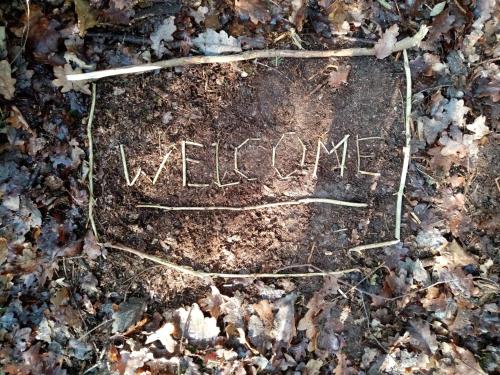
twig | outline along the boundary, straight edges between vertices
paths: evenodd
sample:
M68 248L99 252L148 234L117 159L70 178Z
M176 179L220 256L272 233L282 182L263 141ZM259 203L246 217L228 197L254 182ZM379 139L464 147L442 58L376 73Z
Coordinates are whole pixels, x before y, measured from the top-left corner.
M197 271L189 267L179 265L168 261L156 256L147 254L141 251L129 247L108 243L100 244L105 247L130 253L149 260L167 267L180 273L186 274L194 277L203 278L211 277L218 278L236 278L240 279L245 278L271 278L310 277L320 277L336 275L341 275L353 272L360 272L360 270L356 268L337 271L328 271L305 273L249 273L245 274L225 273L211 272Z
M130 186L130 181L128 169L126 161L126 159L123 146L121 143L119 146L122 163L124 173L127 186Z
M105 325L115 320L113 319L115 318L111 318L111 319L105 321L101 323L95 327L88 331L78 338L78 340L81 340L88 336L91 333Z
M411 295L416 294L434 287L445 284L448 284L452 282L461 281L458 279L449 279L451 280L439 281L422 288L411 291L394 297L386 297L375 294L356 287L355 289L359 292L369 296L373 298L378 298L388 302L392 302L397 300Z
M23 26L22 39L22 45L18 52L16 54L14 58L8 63L12 66L14 63L25 50L30 31L30 19L31 15L30 8L30 0L25 0L26 6L26 13L27 19L25 25Z
M405 130L406 140L403 149L404 156L399 189L397 195L396 211L395 236L396 240L400 240L401 225L402 203L404 191L410 158L410 145L411 137L410 126L411 104L412 85L411 76L407 52L403 49L404 65L406 80L406 103L404 120L405 124Z
M360 292L360 295L364 312L366 316L366 320L367 328L370 334L375 341L385 353L387 353L387 349L384 347L373 333L371 329L370 321L370 317L364 301L364 298L363 293Z
M394 239L396 240L387 241L376 243L364 245L357 246L353 248L349 249L349 253L356 252L361 255L361 250L365 250L377 248L391 246L399 243L401 241L398 239Z
M180 66L219 63L226 63L265 58L318 58L341 57L366 56L374 56L376 53L374 48L349 48L347 49L319 51L289 50L267 50L247 51L239 54L212 56L194 56L165 60L152 63L131 66L86 73L66 75L66 78L71 81L77 81L93 79L97 79L124 74L141 73L159 69ZM395 52L417 47L427 34L429 28L424 24L414 36L403 39L396 43L392 51Z
M178 207L149 204L140 204L135 207L142 208L159 209L169 211L246 211L273 208L283 206L290 206L315 203L352 207L359 208L364 208L368 206L366 203L358 203L325 198L304 198L292 201L278 202L249 206L238 207L234 206L192 206Z
M121 43L128 43L142 46L147 45L151 42L149 38L140 37L132 35L120 34L109 33L103 32L87 32L85 36L92 38L105 38L117 41Z
M126 157L123 145L121 143L119 146L123 169L127 186L133 186L139 177L142 170L143 169L139 168L135 176L132 180L131 182L130 178L127 163Z
M381 137L367 137L361 138L360 139L358 135L356 135L356 139L357 159L357 172L364 175L369 175L375 177L380 177L381 173L375 172L364 171L360 169L361 159L362 158L368 158L373 157L373 154L367 155L362 155L360 154L359 141L369 140L380 139L384 139Z
M93 213L94 203L93 173L94 166L93 145L92 130L92 126L94 115L95 110L96 94L96 85L94 82L92 85L92 96L91 107L87 125L88 152L89 164L88 184L89 194L89 199L88 210L89 220L96 240L98 240L98 234Z
M219 155L219 141L216 142L211 145L215 146L215 183L219 188L223 187L232 186L240 184L240 181L231 182L226 184L222 184L220 176ZM226 173L223 175L223 179L225 177Z
M155 185L168 159L172 151L173 150L169 150L165 155L154 177L153 181L153 185Z

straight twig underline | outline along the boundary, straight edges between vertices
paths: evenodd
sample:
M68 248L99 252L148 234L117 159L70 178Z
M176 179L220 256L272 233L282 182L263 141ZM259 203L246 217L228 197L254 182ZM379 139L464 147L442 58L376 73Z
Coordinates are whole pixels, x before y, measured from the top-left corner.
M265 209L286 206L290 206L310 204L314 203L319 204L335 205L358 208L364 208L368 207L368 204L364 203L351 202L325 198L305 198L297 200L261 204L257 205L237 207L233 206L191 206L179 207L167 206L152 204L140 204L135 207L142 208L159 209L169 211L245 211Z

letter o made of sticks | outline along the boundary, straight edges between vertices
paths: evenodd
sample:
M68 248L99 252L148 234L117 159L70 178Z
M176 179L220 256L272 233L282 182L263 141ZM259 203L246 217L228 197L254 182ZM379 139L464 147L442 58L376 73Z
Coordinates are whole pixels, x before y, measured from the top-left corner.
M299 165L302 169L305 163L306 151L306 147L298 135L293 132L284 133L280 138L272 150L272 166L278 175L280 179L285 179L283 180L290 179L295 174L300 171L296 168L291 172L285 175L280 172L276 165L276 155L278 147L286 136L289 136L297 139L300 144L302 151L301 160Z

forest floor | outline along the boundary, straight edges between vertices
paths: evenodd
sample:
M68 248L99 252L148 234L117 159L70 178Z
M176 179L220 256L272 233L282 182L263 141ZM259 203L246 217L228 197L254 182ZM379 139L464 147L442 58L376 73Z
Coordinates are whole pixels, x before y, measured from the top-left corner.
M37 1L18 0L0 5L0 374L227 374L266 373L315 374L500 373L499 264L500 151L497 145L500 91L498 7L495 0L413 1L290 1L242 0L231 1L63 0ZM335 50L345 48L372 48L371 57L263 58L221 64L187 65L90 81L70 81L66 76L187 56L233 54L249 50ZM402 53L395 43L422 30L430 29L419 45Z

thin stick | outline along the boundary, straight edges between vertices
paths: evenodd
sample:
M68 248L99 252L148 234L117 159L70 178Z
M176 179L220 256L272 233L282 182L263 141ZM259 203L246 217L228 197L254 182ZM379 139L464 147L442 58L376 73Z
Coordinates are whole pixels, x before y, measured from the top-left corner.
M65 77L70 81L77 81L102 78L119 75L135 73L141 73L154 70L179 66L220 63L226 63L265 58L318 58L341 57L366 56L374 56L376 53L374 48L348 48L348 49L317 51L293 50L267 50L247 51L239 54L212 56L193 56L160 61L154 63L144 64L79 74L70 74ZM392 52L396 52L417 47L427 34L429 28L423 24L414 36L403 39L396 43Z
M278 202L249 206L238 207L234 206L195 206L177 207L148 204L140 204L135 207L142 208L159 209L169 211L245 211L256 210L286 206L290 206L315 203L318 203L343 206L359 208L364 208L368 206L366 203L351 202L324 198L305 198L292 201Z
M86 337L91 333L95 331L105 325L115 320L113 319L115 318L111 318L111 319L106 320L95 327L88 331L78 338L78 340L81 340Z
M168 159L172 151L173 150L169 150L165 155L154 177L153 181L153 185L155 185Z
M399 243L401 241L398 239L394 239L396 240L387 241L376 243L364 245L357 246L353 248L349 249L349 253L356 252L360 254L362 250L365 250L377 248L391 246Z
M93 146L92 129L92 125L94 116L96 99L96 85L94 82L92 85L92 98L90 111L89 118L87 124L88 153L89 163L88 185L89 193L89 201L88 210L89 220L96 240L98 240L98 234L93 213L94 203L93 173L94 165Z
M341 275L354 272L360 272L360 270L356 268L337 271L328 271L304 273L253 273L243 274L225 273L211 272L197 271L189 267L179 265L168 261L156 256L150 255L138 250L124 246L108 243L100 244L105 247L130 253L149 260L167 267L180 273L200 278L214 277L217 278L236 278L240 279L247 278L279 278L302 277L320 277L336 275Z
M404 156L399 189L397 194L395 238L400 241L402 205L404 191L409 164L410 156L410 145L411 137L410 126L411 104L412 83L411 79L411 75L408 58L406 50L403 49L404 65L406 80L406 102L404 122L405 122L405 133L406 137L405 146L403 149Z
M364 301L364 298L363 293L360 292L360 295L364 312L365 312L366 318L366 322L367 328L370 334L374 340L380 347L383 351L387 353L387 349L384 347L373 333L371 327L370 321L370 317Z
M31 15L30 8L30 0L25 0L26 6L27 21L23 27L22 36L22 45L21 47L13 59L9 64L12 66L14 63L25 50L27 42L30 32Z
M182 186L185 187L187 186L187 170L186 151L186 142L182 140L181 145L182 167Z
M128 169L123 145L121 143L119 146L122 163L124 173L127 186L130 186L131 184Z

